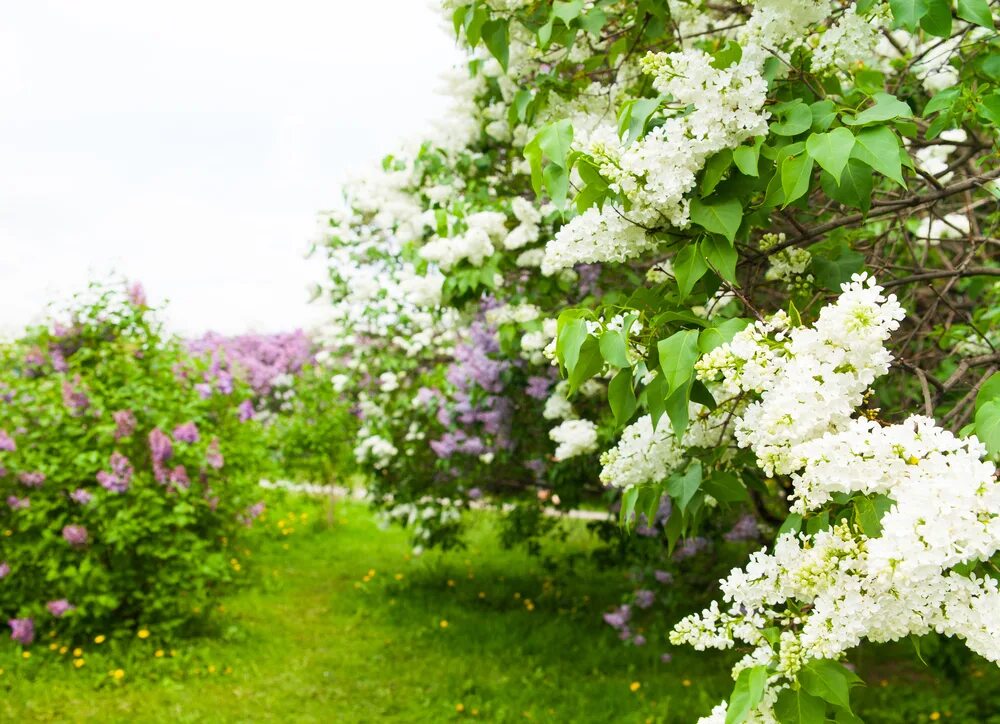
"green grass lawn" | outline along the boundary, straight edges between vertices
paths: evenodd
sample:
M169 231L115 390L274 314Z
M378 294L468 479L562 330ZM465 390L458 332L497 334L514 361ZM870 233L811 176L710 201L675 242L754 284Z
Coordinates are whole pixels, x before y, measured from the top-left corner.
M652 641L643 648L622 645L599 617L629 589L622 572L600 572L587 565L554 568L518 551L497 551L486 513L467 550L412 557L405 532L378 529L370 513L356 504L340 505L330 526L315 503L301 501L294 519L271 517L265 524L277 535L280 525L295 532L268 540L251 560L264 584L233 595L217 614L215 634L161 650L154 629L147 639L85 644L77 655L41 634L28 660L11 644L0 645L0 718L4 721L197 722L232 721L430 721L690 722L709 711L732 687L727 672L732 656L672 649L673 661L665 665L658 657L668 646ZM997 678L985 665L969 670L966 683L946 684L915 669L892 667L876 654L866 654L865 677L873 685L858 693L859 706L869 722L991 721ZM564 558L594 545L581 526L552 553Z

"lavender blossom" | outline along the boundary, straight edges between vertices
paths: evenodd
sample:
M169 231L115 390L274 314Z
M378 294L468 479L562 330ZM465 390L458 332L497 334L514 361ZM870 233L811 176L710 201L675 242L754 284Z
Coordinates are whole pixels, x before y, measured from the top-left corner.
M113 438L117 441L132 435L137 425L137 421L132 411L127 409L114 412L112 416L116 426Z
M43 472L37 471L35 472L23 472L18 475L18 478L21 483L27 487L36 488L41 487L46 479L46 476Z
M154 428L149 434L148 439L152 459L154 475L155 479L162 484L168 481L168 472L164 464L166 460L172 457L173 451L172 445L169 437L158 428Z
M147 306L147 297L143 285L139 282L135 282L128 288L128 299L133 306L142 308Z
M631 607L626 604L621 606L614 611L603 615L604 622L617 629L621 629L626 626L631 617Z
M92 501L93 497L91 493L84 489L79 488L70 493L70 498L75 502L81 505L87 505Z
M49 601L46 605L46 607L51 614L56 618L60 618L76 608L65 599L59 599L57 600Z
M0 430L0 451L9 451L11 452L16 451L17 447L13 438L4 430Z
M190 480L184 465L178 465L171 470L169 474L169 482L181 488L186 489L190 488Z
M635 602L637 606L643 609L646 609L652 606L656 599L656 595L653 591L646 589L641 589L636 591L635 592Z
M219 438L215 437L211 441L206 452L206 462L211 468L220 469L224 466L224 457L220 450Z
M242 523L248 527L250 527L253 523L265 510L265 504L261 501L247 508L244 514L239 519Z
M30 499L26 497L24 498L19 498L16 496L12 495L7 498L7 505L13 510L26 509L30 507Z
M62 532L63 538L74 547L81 547L87 544L89 537L88 531L84 526L78 525L68 525L63 528Z
M193 421L189 421L178 426L174 429L173 434L174 439L180 442L191 443L196 443L199 439L199 433L196 425Z
M76 376L72 384L64 380L62 384L62 390L63 402L66 407L70 409L71 414L82 414L90 405L89 397L83 391L77 388L81 385L80 377Z
M674 559L680 561L693 557L704 551L711 546L709 542L706 538L698 536L684 540L680 546L674 552Z
M240 403L238 407L238 417L241 422L245 422L254 419L255 415L255 410L251 400L247 399Z
M0 580L6 578L10 573L11 569L7 561L0 561Z
M674 580L674 576L669 572L661 570L654 570L654 577L659 583L663 585L667 585L672 584Z
M528 378L528 382L525 388L525 393L530 397L537 400L542 400L548 397L552 382L549 378L541 376L532 376Z
M750 514L744 514L728 532L723 535L724 539L729 542L752 541L759 539L760 533L756 518Z
M115 450L110 457L111 472L101 471L97 473L97 480L100 485L111 492L122 493L128 489L132 480L134 470L128 458Z
M31 644L34 640L35 633L34 628L34 623L32 618L23 618L19 619L12 619L8 620L8 624L11 629L11 639L14 641L26 646Z

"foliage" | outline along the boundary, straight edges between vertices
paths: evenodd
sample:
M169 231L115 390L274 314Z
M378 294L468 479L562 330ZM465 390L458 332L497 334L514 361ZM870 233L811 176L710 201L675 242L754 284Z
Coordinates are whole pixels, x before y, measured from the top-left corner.
M388 500L418 527L420 545L452 543L472 486L495 502L542 508L547 500L600 501L596 479L619 492L622 523L653 519L665 498L672 504L658 539L667 554L687 539L720 532L748 514L779 544L723 583L728 606L684 621L675 634L699 648L749 643L753 652L736 665L731 706L719 705L707 721L821 721L827 712L852 722L848 692L855 682L839 664L858 643L947 630L988 659L1000 659L1000 633L987 614L996 599L992 560L1000 544L996 531L997 386L996 281L998 40L991 6L984 0L853 4L823 0L762 0L752 3L449 0L444 5L469 53L468 77L457 80L450 125L419 147L388 158L381 172L352 185L321 246L332 262L328 292L342 321L327 339L345 376L363 398L359 458L377 476L378 501ZM509 416L511 440L461 456L438 456L432 441L468 442L463 426L483 412L476 402L528 414ZM458 413L431 421L419 388L456 400ZM547 530L543 515L519 511L513 531L529 541ZM499 374L481 378L459 351L471 343ZM507 483L506 452L518 461L539 459L538 470ZM528 379L551 379L554 360L562 379L537 406ZM933 563L908 578L877 562L922 559ZM473 386L447 380L457 360L472 369ZM552 444L539 456L546 419ZM811 638L827 622L837 635ZM823 561L808 570L806 553Z
M551 567L536 558L495 548L493 515L477 513L471 525L469 550L409 558L405 532L380 530L372 516L354 503L338 503L331 529L323 506L301 500L271 501L254 534L294 528L294 533L260 545L253 558L267 584L225 598L210 636L163 647L153 639L80 643L83 667L72 666L72 650L49 649L47 638L35 645L28 660L9 642L0 643L0 718L126 722L134 720L239 720L324 719L334 710L341 721L403 720L408 721L522 721L526 711L536 720L609 721L670 723L690 720L730 687L727 654L702 655L680 647L665 664L650 629L646 646L623 648L599 614L614 604L628 586L618 571L601 572L582 562L572 569ZM873 685L858 692L854 710L869 721L905 724L938 720L958 724L996 724L998 673L966 661L953 684L921 666L900 666L898 652L884 648L861 651L858 672ZM684 599L705 597L704 579L681 578L661 591L674 599L657 614L667 619L688 609ZM553 557L563 564L594 546L577 526L568 540L552 548ZM722 554L719 567L739 560ZM477 665L469 667L470 650Z
M195 383L205 368L188 357L178 342L165 336L137 286L127 296L117 289L94 287L51 325L31 329L21 338L2 347L0 423L0 489L5 502L0 508L0 569L0 612L10 623L14 640L26 645L51 630L72 642L97 634L154 632L163 641L199 619L229 587L244 577L241 539L260 508L257 483L264 453L260 425L240 418L237 404L248 391L235 381L230 394L199 394Z

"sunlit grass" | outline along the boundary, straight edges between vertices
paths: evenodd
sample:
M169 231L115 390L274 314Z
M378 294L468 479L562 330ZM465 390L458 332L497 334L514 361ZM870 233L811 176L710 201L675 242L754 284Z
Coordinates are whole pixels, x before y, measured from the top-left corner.
M107 641L96 631L91 641L70 647L41 635L27 660L11 645L0 646L0 719L7 721L303 721L455 721L690 722L707 711L732 688L727 672L733 657L673 649L673 662L661 664L662 642L641 648L623 646L599 616L629 588L620 571L601 572L581 563L572 571L514 551L498 552L486 513L467 550L412 557L404 531L378 530L371 515L356 504L339 505L333 517L317 506L302 502L293 515L271 515L265 522L270 538L250 560L263 584L232 596L217 613L215 634L165 648L154 629L126 641ZM979 711L969 720L967 699L942 698L939 685L922 681L900 689L912 677L899 674L883 687L878 679L865 695L872 721L991 721ZM581 527L551 553L565 557L594 545Z

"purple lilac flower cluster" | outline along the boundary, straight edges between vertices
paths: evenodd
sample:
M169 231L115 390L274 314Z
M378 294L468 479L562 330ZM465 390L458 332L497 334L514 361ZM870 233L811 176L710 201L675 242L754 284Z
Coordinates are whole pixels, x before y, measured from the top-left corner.
M494 359L500 350L496 330L477 320L472 324L467 341L456 346L453 360L446 373L446 378L453 389L449 402L438 407L437 421L449 430L438 439L430 442L430 446L439 458L449 458L456 454L481 455L512 447L509 427L512 410L510 400L502 395L504 388L503 374L510 366L509 361ZM443 397L439 391L429 391L424 397L436 396Z
M211 354L211 365L205 381L199 389L211 393L213 382L217 390L224 394L232 393L232 375L245 380L260 398L270 394L277 380L283 376L296 374L313 359L312 342L301 329L288 333L266 335L252 334L229 337L215 333L209 333L198 339L189 341L187 345L190 352L197 355Z
M123 493L128 489L131 483L134 470L128 458L116 451L112 453L109 463L111 471L98 471L96 478L98 483L108 491L118 493Z

